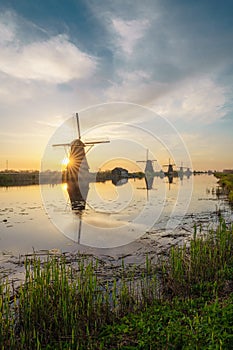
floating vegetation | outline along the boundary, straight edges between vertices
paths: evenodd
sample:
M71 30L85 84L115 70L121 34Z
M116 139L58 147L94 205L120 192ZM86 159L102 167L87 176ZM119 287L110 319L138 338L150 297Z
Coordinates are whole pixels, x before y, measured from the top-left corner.
M147 257L143 268L125 266L123 260L121 266L116 269L112 268L112 276L104 276L101 261L92 257L78 256L72 259L64 255L48 255L44 260L34 255L25 258L25 282L17 289L13 283L5 279L0 282L0 349L163 349L202 348L228 349L233 340L232 332L233 318L232 294L233 286L233 227L229 227L221 220L218 229L210 232L204 237L198 237L196 228L190 246L173 247L168 256L155 265Z

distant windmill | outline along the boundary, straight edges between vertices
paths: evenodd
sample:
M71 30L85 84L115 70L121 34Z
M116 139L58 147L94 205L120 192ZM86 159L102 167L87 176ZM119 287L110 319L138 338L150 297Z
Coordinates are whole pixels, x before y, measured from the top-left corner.
M183 173L184 169L183 163L182 161L179 169L180 174L181 173Z
M178 171L178 175L182 182L183 179L184 173L184 168L183 163L182 161Z
M179 172L184 172L184 169L187 169L187 171L190 171L190 168L188 167L183 166L183 162L182 161L180 167Z
M146 163L145 170L145 178L147 193L147 201L149 197L148 190L151 190L153 187L154 175L153 162L157 161L158 160L149 159L149 151L147 148L146 153L146 159L145 161L141 160L137 161L139 163Z
M173 166L177 165L176 164L172 164L170 161L170 157L169 159L169 164L166 164L162 166L164 167L168 167L168 168L167 172L163 172L166 174L164 175L170 176L174 176L174 174L178 172L174 171Z
M189 179L190 175L192 175L193 171L192 173L192 169L191 171L189 167L185 168L187 169L185 172L185 174Z
M168 177L169 189L170 191L171 185L173 182L173 177L177 177L178 176L178 172L177 171L173 169L173 165L174 166L177 164L172 164L170 160L170 157L169 160L169 164L162 165L165 167L168 167L167 172L165 170L164 175Z
M181 165L178 171L178 176L181 178L183 178L184 174L185 175L189 177L192 173L192 172L189 167L187 167L183 166L183 162L181 162ZM186 169L185 171L183 170Z
M137 161L138 163L142 162L140 163L146 163L145 170L145 174L151 173L152 174L154 173L153 164L153 162L158 161L154 159L154 160L147 159L149 158L149 151L147 148L146 155L146 159L145 161L141 160Z

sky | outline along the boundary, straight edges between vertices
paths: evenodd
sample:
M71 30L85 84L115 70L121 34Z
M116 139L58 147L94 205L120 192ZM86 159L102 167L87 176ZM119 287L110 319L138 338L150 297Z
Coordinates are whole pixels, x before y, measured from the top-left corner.
M233 168L233 17L233 2L229 0L222 2L214 0L114 0L20 0L0 0L0 170L4 170L7 166L11 169L40 169L44 159L61 159L65 153L64 149L55 151L51 143L71 141L75 135L74 114L79 111L82 134L88 138L107 138L111 141L109 145L95 146L88 154L90 166L94 171L115 159L127 158L130 163L145 159L147 148L151 158L158 160L158 169L171 158L177 165L183 163L197 170Z

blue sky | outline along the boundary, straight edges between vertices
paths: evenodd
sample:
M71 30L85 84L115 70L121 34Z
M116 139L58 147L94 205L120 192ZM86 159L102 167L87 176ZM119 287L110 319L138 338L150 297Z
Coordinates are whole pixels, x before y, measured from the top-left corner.
M4 169L7 159L11 168L39 168L44 149L57 128L76 112L80 112L83 130L94 128L103 123L108 123L109 135L113 129L113 123L118 121L131 123L152 132L165 143L165 132L157 129L158 117L153 118L149 112L135 112L135 108L127 108L127 103L143 106L166 120L176 128L175 134L183 139L188 149L194 168L203 169L214 169L233 168L233 103L232 99L233 85L233 1L180 1L176 0L126 1L117 0L113 1L45 0L38 1L22 0L0 0L0 118L1 123L0 136L0 169ZM109 108L95 109L95 105L111 103L113 107L115 102L123 102L125 107L124 112ZM150 151L163 162L167 154L159 154L158 148ZM140 158L144 154L143 147L151 147L145 144L141 148ZM127 130L126 133L131 141L134 136ZM91 108L92 113L81 112L87 108ZM124 155L134 160L134 154ZM174 139L167 147L174 147ZM123 148L118 157L126 152ZM183 159L176 159L177 163Z

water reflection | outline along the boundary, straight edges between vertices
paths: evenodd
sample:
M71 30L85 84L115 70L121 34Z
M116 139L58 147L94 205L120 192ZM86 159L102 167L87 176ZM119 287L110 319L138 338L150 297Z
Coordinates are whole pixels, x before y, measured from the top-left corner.
M50 216L65 235L78 243L98 247L113 247L130 243L141 236L146 230L152 226L154 222L160 215L163 208L163 200L165 196L165 186L160 187L160 190L149 198L146 192L142 193L137 193L137 186L144 181L147 191L153 188L154 177L146 177L140 180L136 178L124 177L121 172L119 175L113 174L112 178L105 181L97 181L95 176L86 169L76 174L71 167L68 167L66 177L66 192L68 196L73 217L68 214L70 212L62 213L62 209L55 209L49 204L48 208ZM60 198L56 203L62 202Z
M68 170L66 185L66 189L68 193L71 206L72 210L76 211L80 211L85 210L88 193L90 187L90 183L106 182L102 180L96 180L96 178L91 175L87 169L85 172L81 172L76 176L70 175ZM162 177L160 173L154 176L147 174L142 181L145 181L145 186L137 189L144 189L148 191L152 190L154 185L155 177L164 178L164 177L168 179L168 184L174 184L174 179L179 178L182 182L186 174L187 180L191 176L183 172L181 173L178 172L176 175L172 174L167 174ZM129 177L113 176L111 182L115 187L123 186L127 184L129 180ZM169 185L169 190L171 189Z
M164 245L167 223L174 207L181 210L183 214L182 204L186 201L187 194L191 181L184 175L182 186L178 178L174 179L170 191L167 178L153 177L153 185L148 183L148 190L144 179L128 179L127 183L121 186L115 186L112 181L100 182L90 182L84 210L71 209L71 198L75 201L84 199L74 195L75 189L70 200L66 184L16 187L0 188L1 198L0 223L0 251L7 250L24 252L31 251L33 246L36 249L50 249L55 247L63 250L72 249L73 242L96 247L113 247L132 241L151 227L147 236L148 241L143 238L142 242L156 242L155 251ZM216 208L220 210L228 222L232 222L232 212L223 197L219 197L217 179L213 176L201 175L192 177L194 181L194 188L191 202L186 215L183 220L182 227L175 233L171 235L171 242L182 233L193 235L193 225L201 222L202 228L206 225L217 223ZM139 231L133 231L139 221L134 219L141 213L141 225ZM41 193L47 213L46 214L41 204ZM158 219L156 215L162 207L163 211ZM178 190L181 195L177 203L177 196ZM151 223L151 217L156 224ZM148 243L150 249L153 244ZM150 195L147 200L147 191ZM118 252L123 252L121 247ZM55 225L59 230L55 230Z
M192 182L187 182L185 186L179 187L185 176L190 175L182 166L179 171L173 169L173 164L169 162L167 171L154 172L152 161L147 158L144 178L137 180L137 173L130 173L122 167L116 167L111 171L100 173L90 173L84 148L86 145L78 138L71 143L69 162L63 177L66 181L66 193L70 201L69 211L63 212L64 204L59 189L56 194L58 197L52 201L49 193L45 194L46 207L50 217L55 224L65 236L80 244L101 248L110 248L125 245L139 238L156 224L162 215L165 220L165 228L174 229L182 219L188 209L192 191ZM177 177L182 181L173 181ZM171 184L178 184L178 186L171 186ZM167 189L171 193L168 197ZM156 176L160 180L155 180Z
M179 178L182 182L186 174L166 174L162 177L160 172L154 176L147 173L145 177L141 179L125 177L121 173L112 175L111 179L98 181L89 171L86 167L74 176L74 171L68 167L67 174L66 188L69 199L71 209L73 213L73 220L67 214L61 222L60 218L55 218L64 234L79 244L89 245L99 247L112 247L125 244L140 237L147 229L152 227L157 221L161 214L167 217L166 221L169 222L169 216L175 214L179 213L183 214L187 208L187 203L186 195L190 190L187 182L183 192L175 185L173 189L169 186L176 183L173 178ZM171 201L167 196L166 191L171 191ZM174 225L174 220L169 224ZM169 184L168 188L165 183ZM174 207L178 203L178 207Z
M153 187L154 177L150 176L145 176L146 188L147 190L151 190Z
M112 180L112 184L114 184L116 186L120 186L124 185L128 182L128 178L123 178L117 179L119 178L113 178Z
M89 189L89 180L84 178L81 180L80 178L77 182L77 180L67 180L67 190L69 197L71 205L72 210L76 210L80 211L84 210L86 206L86 202Z

